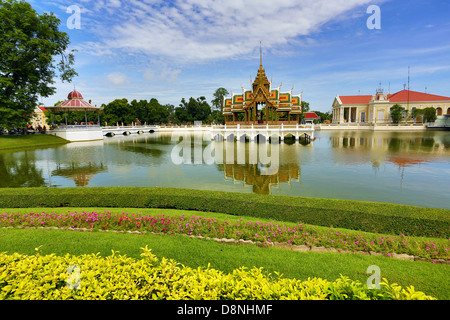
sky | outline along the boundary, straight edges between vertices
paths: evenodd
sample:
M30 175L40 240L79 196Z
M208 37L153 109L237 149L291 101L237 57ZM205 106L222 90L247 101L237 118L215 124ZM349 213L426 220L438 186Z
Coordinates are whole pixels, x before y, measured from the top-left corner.
M55 0L27 0L39 14L53 12L61 21L60 30L68 33L71 42L70 49L75 49L75 69L78 73L71 83L56 81L57 94L39 99L42 105L53 105L58 101L64 100L74 87L95 105L106 104L116 99L141 100L157 99L162 104L179 105L182 98L203 96L210 102L216 89L222 87L230 92L241 93L243 88L248 89L259 68L261 44L263 65L273 87L281 87L281 92L303 93L302 99L310 103L311 110L326 112L332 110L332 104L336 95L374 94L380 86L385 92L395 93L408 87L408 69L410 89L450 97L450 1L446 0L252 0Z

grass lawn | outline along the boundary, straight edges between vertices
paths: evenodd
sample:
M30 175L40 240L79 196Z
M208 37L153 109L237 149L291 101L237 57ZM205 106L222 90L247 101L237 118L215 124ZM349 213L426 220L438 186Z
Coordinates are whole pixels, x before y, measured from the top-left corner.
M30 134L26 135L4 135L0 136L0 150L6 149L10 149L32 147L36 147L52 145L60 144L64 144L68 142L68 141L62 138L55 136L47 134Z
M413 284L415 289L440 299L450 299L450 287L448 273L450 266L417 261L405 261L384 257L337 253L297 252L275 248L244 245L228 245L209 240L194 239L186 236L172 235L133 234L109 232L87 232L35 229L0 229L0 252L31 254L36 254L35 248L40 247L40 254L51 254L64 255L68 253L76 255L99 252L103 256L109 256L113 250L137 259L141 252L140 248L146 245L159 257L172 258L189 267L207 266L227 272L242 266L251 267L262 267L270 273L278 272L289 278L306 279L310 277L320 277L334 282L341 274L365 284L369 275L365 272L369 266L376 265L381 268L381 278L387 278L390 283L397 283L405 287ZM126 209L116 208L113 212L136 212L177 214L188 213L188 211L161 209ZM198 215L206 215L220 219L238 219L239 217L215 213L196 213ZM38 212L53 210L40 208L28 208L26 209L3 209L3 211L17 211ZM74 208L56 208L57 212L67 211ZM94 208L77 208L78 211L90 210ZM246 220L262 220L256 218L242 217ZM100 213L104 208L96 208Z

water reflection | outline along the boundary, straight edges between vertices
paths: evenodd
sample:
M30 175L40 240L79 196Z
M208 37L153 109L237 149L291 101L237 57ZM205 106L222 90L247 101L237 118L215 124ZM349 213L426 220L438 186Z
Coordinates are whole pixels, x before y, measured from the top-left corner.
M98 165L93 163L89 163L86 165L81 165L72 161L69 166L65 166L59 163L57 164L57 168L50 173L54 176L58 176L73 180L76 186L81 187L88 186L89 182L93 177L95 175L101 172L107 172L107 167L102 164Z
M21 187L43 187L47 185L43 176L43 169L37 166L35 155L34 151L27 151L18 153L6 152L0 153L0 188L10 187L12 188Z
M346 131L342 132L336 132L330 133L330 141L333 148L348 148L371 149L377 149L394 152L403 151L410 152L445 153L449 151L450 147L450 135L444 132L435 133L425 132L418 133L414 132L393 133L391 132L379 132L375 133L371 132L355 132Z
M217 165L218 169L224 172L224 180L236 184L240 184L244 187L248 185L252 186L252 192L259 194L271 194L273 187L280 188L280 185L285 184L292 185L293 182L301 183L301 170L296 145L292 143L286 144L280 144L274 143L270 144L244 143L240 142L236 143L224 142L225 152ZM215 148L223 148L220 143L215 142ZM229 158L229 152L233 154ZM263 161L261 157L267 157ZM273 170L267 170L271 166Z
M274 144L245 142L219 142L207 140L195 141L195 135L191 136L189 163L174 164L173 151L179 141L169 133L118 136L95 142L74 143L54 147L0 152L0 187L86 187L115 186L172 187L267 194L278 194L311 197L350 199L450 208L447 198L450 173L450 135L446 132L405 132L401 133L383 132L346 131L332 132L319 131L315 133L316 139L312 144L303 145L298 142L281 142L273 151ZM201 146L200 163L196 158L195 148Z
M345 131L343 132L334 132L329 134L329 141L338 162L343 162L350 165L355 163L370 162L376 168L380 166L380 163L389 162L400 167L407 167L429 163L437 159L442 159L448 156L450 151L450 135L444 132L357 132Z
M272 194L272 187L280 187L280 184L285 183L290 185L294 182L300 183L301 169L299 165L293 162L292 164L282 165L279 168L277 173L272 175L262 175L259 166L254 164L239 165L235 164L223 164L219 170L223 170L225 180L229 180L235 183L241 183L242 186L251 185L253 193L262 194Z

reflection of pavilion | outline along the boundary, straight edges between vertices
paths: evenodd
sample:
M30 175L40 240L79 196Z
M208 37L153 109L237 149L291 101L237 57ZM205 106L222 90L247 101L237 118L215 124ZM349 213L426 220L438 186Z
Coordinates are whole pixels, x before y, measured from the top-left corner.
M288 163L280 166L277 173L272 175L262 175L260 169L257 164L247 164L243 165L233 164L223 164L225 180L231 179L235 183L243 182L243 186L252 184L253 192L259 194L271 194L271 186L275 186L279 187L281 183L286 183L291 184L292 181L300 182L301 170L300 166L296 163Z
M59 163L57 169L52 171L52 175L65 177L71 179L75 181L76 186L87 186L94 175L98 174L98 173L107 171L107 167L102 164L98 165L89 163L88 165L83 166L79 166L73 162L67 167L61 168Z

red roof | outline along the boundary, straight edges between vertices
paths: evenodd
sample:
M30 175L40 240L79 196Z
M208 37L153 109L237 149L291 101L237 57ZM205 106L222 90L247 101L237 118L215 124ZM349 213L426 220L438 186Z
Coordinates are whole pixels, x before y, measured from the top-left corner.
M402 90L390 96L389 99L392 102L405 102L409 101L411 102L440 101L450 101L450 97L441 96L413 91L409 91L409 100L408 97L408 90Z
M46 108L42 106L38 106L39 109L44 112L48 110Z
M79 99L71 99L67 100L58 105L58 107L75 107L92 108L97 109L96 107L83 100Z
M74 99L83 99L83 97L80 92L79 92L75 90L74 90L68 94L68 98L69 100Z
M372 95L358 95L354 96L339 96L340 100L341 100L342 104L369 104L372 98Z
M305 113L304 116L305 114L305 119L319 119L320 117L315 113Z
M71 92L70 92L68 96L68 100L65 101L61 103L56 106L46 108L58 111L68 111L66 110L75 111L85 111L90 109L97 110L102 110L102 108L98 108L83 100L82 94L75 90Z
M413 91L409 91L409 98L408 95L408 90L403 90L396 93L387 95L387 99L391 102L397 103L410 101L411 102L419 102L442 101L450 101L450 97L436 95L419 92ZM372 99L373 95L354 95L352 96L338 96L342 103L343 104L369 104Z

